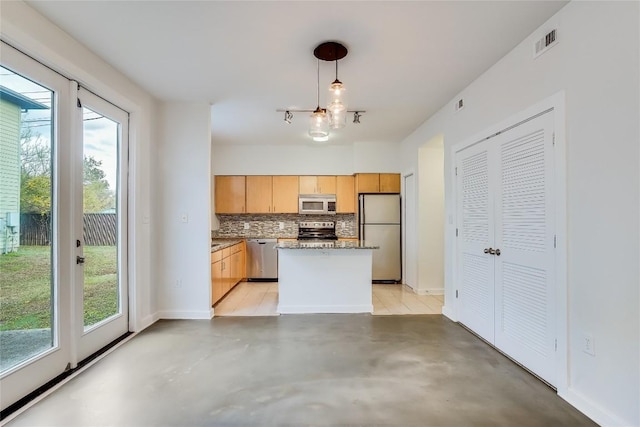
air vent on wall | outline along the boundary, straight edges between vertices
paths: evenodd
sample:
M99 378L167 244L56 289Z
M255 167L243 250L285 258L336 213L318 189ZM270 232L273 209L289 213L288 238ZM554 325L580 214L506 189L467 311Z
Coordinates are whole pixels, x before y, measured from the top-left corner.
M558 30L554 29L537 41L535 42L534 49L534 58L539 56L557 44L558 41L557 36L557 31Z

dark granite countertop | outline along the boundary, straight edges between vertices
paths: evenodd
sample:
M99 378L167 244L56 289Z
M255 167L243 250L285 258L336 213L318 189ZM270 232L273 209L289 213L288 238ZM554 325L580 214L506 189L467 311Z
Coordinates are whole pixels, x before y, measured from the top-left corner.
M379 247L361 240L359 241L287 241L281 242L276 245L276 249L310 249L314 250L333 249L379 249Z

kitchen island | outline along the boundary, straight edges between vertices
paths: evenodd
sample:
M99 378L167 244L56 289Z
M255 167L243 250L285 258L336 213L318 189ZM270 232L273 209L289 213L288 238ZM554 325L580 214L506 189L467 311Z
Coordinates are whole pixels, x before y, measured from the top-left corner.
M325 241L319 242L297 241L278 242L278 287L279 295L278 312L282 314L301 313L369 313L373 312L372 297L372 255L377 246L369 245L363 241Z

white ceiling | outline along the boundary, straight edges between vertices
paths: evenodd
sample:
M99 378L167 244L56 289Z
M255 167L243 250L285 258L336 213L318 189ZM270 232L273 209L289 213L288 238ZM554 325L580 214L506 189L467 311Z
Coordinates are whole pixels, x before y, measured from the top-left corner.
M278 108L314 109L316 105L316 61L312 51L321 41L336 40L346 45L350 52L339 64L339 78L347 86L349 108L366 110L359 125L348 122L344 129L331 134L330 144L399 142L563 6L565 1L398 1L306 2L262 1L254 2L232 1L49 1L27 1L33 7L160 100L205 102L212 103L212 139L215 144L299 144L310 140L306 134L309 114L295 113L292 125L286 125ZM321 106L325 103L328 86L335 76L335 64L320 62Z

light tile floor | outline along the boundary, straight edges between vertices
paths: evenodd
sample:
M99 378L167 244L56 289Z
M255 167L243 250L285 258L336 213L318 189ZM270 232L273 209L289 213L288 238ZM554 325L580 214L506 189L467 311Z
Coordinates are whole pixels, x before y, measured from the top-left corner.
M215 316L277 316L278 290L278 284L274 282L241 282L225 297L214 308ZM405 286L394 284L373 284L373 297L374 315L417 314L441 314L443 302L443 295L417 295Z

